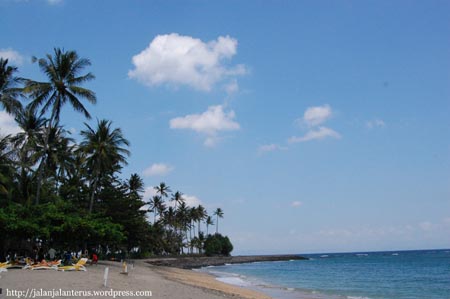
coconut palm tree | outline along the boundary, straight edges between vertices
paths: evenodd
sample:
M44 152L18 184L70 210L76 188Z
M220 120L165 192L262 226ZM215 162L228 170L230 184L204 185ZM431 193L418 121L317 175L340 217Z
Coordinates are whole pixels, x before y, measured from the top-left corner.
M156 219L158 208L159 207L160 207L162 203L163 205L163 201L161 197L157 195L155 195L149 200L148 205L149 203L149 207L148 211L152 211L154 215L154 219L153 223L157 222L156 221Z
M216 214L216 235L218 232L219 218L223 218L223 216L224 214L222 209L221 208L217 208L214 213L215 216Z
M18 171L18 190L21 198L26 202L32 203L30 195L33 190L30 190L32 178L31 173L35 172L35 166L43 156L44 152L40 150L41 146L39 144L43 138L45 126L47 122L45 118L37 116L35 112L30 109L20 109L17 113L15 119L16 123L21 130L15 135L10 138L13 145L17 159Z
M183 197L183 194L180 192L178 191L172 196L171 201L174 201L175 203L174 208L176 211L177 207L177 204L182 204L180 203L185 201Z
M87 130L81 131L81 135L84 139L80 144L80 150L86 154L86 158L87 166L90 172L91 178L91 195L89 207L89 213L92 213L95 195L100 177L110 175L119 170L121 166L127 164L125 156L129 156L130 152L122 146L129 146L129 141L123 137L121 129L119 128L112 129L111 126L112 125L111 121L105 120L100 120L97 124L97 128L93 129L89 125L85 123Z
M207 230L206 234L208 237L209 232L208 230L210 225L214 225L214 221L213 221L211 216L207 216L206 221L206 226Z
M91 117L89 113L80 100L84 99L93 104L96 104L96 97L94 92L80 86L84 83L93 80L95 77L90 72L86 74L80 74L85 68L91 65L90 61L85 58L80 58L75 51L65 51L55 47L53 55L47 54L45 58L32 58L33 62L37 62L42 72L47 76L48 82L40 82L26 79L24 91L33 101L28 106L33 110L40 108L41 116L51 110L48 125L48 133L50 133L50 127L58 125L62 108L68 101L74 110L83 113L86 118L90 119ZM40 168L37 185L36 204L39 204L40 193L42 177L44 169ZM49 135L44 145L46 151L47 151Z
M21 93L22 89L17 86L23 81L23 79L16 77L15 74L18 70L17 67L12 66L8 65L8 59L0 58L0 105L4 108L7 113L14 114L21 110L22 106L18 99Z
M201 205L199 205L196 209L197 219L196 219L198 223L198 236L200 235L201 229L200 225L202 221L206 219L207 215L206 209Z
M158 185L160 186L155 186L154 189L158 195L158 192L162 200L164 197L168 197L168 195L171 191L169 186L168 186L163 182L162 182Z
M131 175L130 178L127 183L127 186L129 190L130 194L133 194L138 197L140 192L143 192L144 190L144 184L142 178L137 174L135 173Z

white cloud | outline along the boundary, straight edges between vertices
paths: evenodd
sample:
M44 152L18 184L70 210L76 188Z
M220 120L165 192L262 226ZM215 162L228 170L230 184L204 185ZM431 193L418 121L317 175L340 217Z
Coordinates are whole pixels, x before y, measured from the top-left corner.
M288 143L294 143L305 142L313 140L319 140L327 138L331 138L340 139L341 135L335 131L329 128L325 127L320 127L317 129L311 130L307 132L304 136L300 137L294 136L288 139Z
M198 197L190 195L184 194L182 197L184 198L187 206L192 207L196 207L201 204L202 204L201 200Z
M147 177L150 176L164 176L168 174L175 169L171 166L163 163L154 163L143 171L143 175Z
M429 231L433 229L435 227L431 222L427 221L422 221L424 222L420 222L419 225L420 229L422 229L424 231Z
M144 201L148 201L150 199L154 196L157 195L156 190L155 191L154 187L146 187L144 191Z
M10 48L5 48L7 49L0 49L0 57L6 59L8 59L9 63L20 65L22 65L24 61L24 57L18 52Z
M386 123L383 120L379 119L373 119L375 120L367 121L366 123L366 127L370 129L375 128L382 128L386 127Z
M144 84L151 86L166 84L178 86L179 85L186 85L202 91L210 91L214 85L225 78L245 74L246 70L243 65L239 65L232 67L225 65L224 61L232 58L236 54L238 41L228 36L220 36L215 40L204 42L199 39L188 36L183 36L176 33L161 35L156 36L150 43L148 47L132 58L135 69L128 71L128 76L135 79Z
M16 123L13 116L4 111L0 111L0 136L5 136L10 134L13 135L18 133L22 131L21 130L20 128Z
M291 203L291 207L292 207L296 208L301 206L304 204L300 201L294 201Z
M322 105L324 106L319 106L311 107L307 108L302 119L297 121L305 123L307 126L311 127L319 125L323 123L328 119L330 118L332 114L332 110L330 106L328 105Z
M284 147L277 144L266 144L268 145L263 145L258 148L258 152L260 153L264 153L269 152L280 150L286 150L287 148L288 147Z
M47 0L47 3L51 5L55 5L59 4L63 2L63 0Z
M237 93L239 90L239 86L236 79L233 79L232 81L225 85L225 87L224 87L227 94L230 95Z
M217 142L218 138L217 134L222 131L234 131L240 129L240 125L235 120L235 114L233 110L225 112L222 105L220 105L207 107L209 109L201 114L193 114L175 118L170 120L170 129L189 129L202 134L206 135L205 146L214 146Z

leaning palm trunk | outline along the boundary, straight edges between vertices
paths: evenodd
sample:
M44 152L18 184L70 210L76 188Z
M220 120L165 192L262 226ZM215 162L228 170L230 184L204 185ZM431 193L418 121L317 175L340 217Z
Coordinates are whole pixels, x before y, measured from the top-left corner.
M95 193L97 187L97 183L98 179L96 178L94 178L94 181L91 195L89 207L89 214L91 214L92 213L94 201Z
M45 135L46 135L44 141L44 154L42 158L41 162L38 168L37 187L36 195L35 204L38 205L40 201L40 193L42 184L44 168L45 168L45 163L46 157L48 150L48 146L50 138L51 128L51 121L49 121L47 131Z

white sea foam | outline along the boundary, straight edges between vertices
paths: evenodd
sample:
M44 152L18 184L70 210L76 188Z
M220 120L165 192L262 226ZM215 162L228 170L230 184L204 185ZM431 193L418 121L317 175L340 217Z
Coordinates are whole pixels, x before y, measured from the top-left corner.
M392 256L398 256L400 254L396 253L393 253Z
M240 286L244 287L252 285L249 282L245 281L238 277L217 277L216 280L229 284Z
M322 255L320 257L322 258L326 258L330 256L328 255Z
M347 296L347 299L371 299L369 297L357 296Z
M360 253L356 254L356 256L368 256L368 254L363 253Z

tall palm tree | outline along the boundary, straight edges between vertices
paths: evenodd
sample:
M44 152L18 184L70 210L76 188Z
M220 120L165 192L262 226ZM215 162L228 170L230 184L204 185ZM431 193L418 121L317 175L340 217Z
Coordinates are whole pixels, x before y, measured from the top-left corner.
M0 105L4 108L7 113L14 114L21 110L22 106L18 99L21 93L22 89L17 86L24 80L13 75L18 71L17 67L12 66L8 65L8 59L0 58Z
M163 201L161 197L157 195L155 195L150 199L148 203L149 205L149 210L147 211L152 211L154 215L154 219L153 223L157 222L156 221L157 212L159 208L160 208L163 203Z
M197 205L199 206L196 208L198 226L198 236L200 236L201 228L200 226L201 222L202 221L206 219L207 215L206 209L201 205Z
M210 225L214 225L214 221L213 221L211 216L207 216L206 221L206 226L207 230L206 235L208 236L209 231L208 230Z
M216 234L218 233L219 219L219 218L223 218L224 213L222 209L221 208L217 208L214 213L215 216L216 214Z
M127 184L130 194L134 194L135 196L139 196L139 193L144 191L144 184L142 178L137 174L135 173L131 175L129 180L128 180Z
M168 197L168 195L171 191L169 186L168 186L163 182L162 181L159 185L154 187L154 190L156 190L156 193L160 195L163 200L164 197Z
M56 126L59 122L61 110L64 104L69 102L73 109L84 114L90 120L91 116L80 100L85 99L92 104L96 104L96 97L94 92L80 86L84 83L93 80L95 77L90 72L86 74L80 74L85 68L91 65L90 61L85 58L80 58L75 51L65 51L55 47L53 55L47 54L45 58L39 58L33 57L33 62L37 62L42 72L47 76L48 82L41 82L30 80L26 80L24 92L33 99L29 106L31 109L36 110L40 107L41 116L51 109L48 125L49 133L52 126ZM43 170L39 171L36 198L36 204L39 204L39 200ZM44 145L46 152L48 145L48 135Z
M111 122L107 120L100 120L97 124L97 128L93 129L89 125L85 123L87 130L81 131L81 135L84 139L80 144L80 150L86 154L87 165L91 175L91 195L89 207L89 213L92 213L94 201L94 197L97 189L97 185L100 180L100 177L110 175L120 169L121 165L125 165L127 164L125 156L129 156L130 152L122 146L129 146L129 141L123 137L121 129L119 128L111 129Z
M182 204L180 203L185 201L183 197L183 194L180 192L178 191L172 196L171 201L174 201L175 203L174 209L176 210L177 208L177 204Z
M50 128L50 132L45 132L49 128L45 128L43 135L48 137L48 139L41 138L39 144L44 145L46 141L48 147L42 146L41 150L38 150L38 155L43 157L44 165L44 170L47 170L46 174L50 177L55 177L55 186L58 190L59 182L63 181L71 170L74 160L73 146L74 140L67 135L68 132L60 126L56 126Z
M15 119L16 123L21 130L10 139L14 147L16 154L18 166L18 181L20 197L26 202L31 203L31 191L30 189L32 178L29 174L35 172L35 166L43 156L44 152L39 150L41 149L40 142L43 138L45 126L47 122L45 118L37 116L35 112L30 109L20 109L17 113Z

